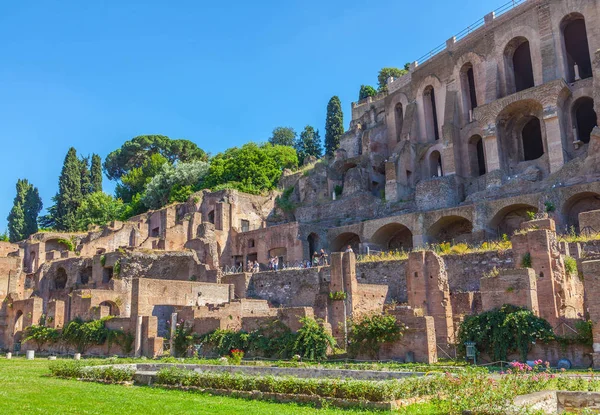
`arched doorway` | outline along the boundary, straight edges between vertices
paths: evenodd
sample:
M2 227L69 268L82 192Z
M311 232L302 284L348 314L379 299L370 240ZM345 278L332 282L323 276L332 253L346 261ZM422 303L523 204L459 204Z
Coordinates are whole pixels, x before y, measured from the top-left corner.
M437 150L431 153L429 157L429 173L430 177L443 177L443 171L441 155Z
M395 117L396 137L398 143L401 139L402 130L403 126L403 107L401 103L397 103L395 107L394 113Z
M436 106L435 89L430 85L425 88L423 94L423 98L424 112L427 136L428 139L433 139L437 141L440 137L439 135L438 118Z
M581 232L579 224L579 213L595 210L600 210L600 194L592 192L582 192L571 197L566 201L563 207L563 215L569 229L573 228L577 232ZM594 229L593 232L600 232L600 229Z
M498 236L506 235L509 237L513 235L516 230L520 229L521 223L529 220L528 212L538 213L538 208L528 204L514 204L500 209L492 219L489 227L496 231Z
M479 135L473 135L469 140L468 150L470 159L471 173L472 177L477 177L486 174L485 156L484 152L483 141L482 137Z
M532 117L524 126L521 133L523 153L523 160L525 161L536 160L544 155L544 148L540 120L536 117Z
M505 49L504 55L505 59L505 66L507 70L507 93L509 94L521 91L535 86L534 80L533 67L531 56L529 41L523 37L517 37L510 41Z
M440 219L430 227L427 233L429 240L434 243L449 242L462 242L470 240L473 227L472 223L468 219L458 216L447 216Z
M413 240L412 242L413 235L411 231L404 225L397 223L391 223L381 227L375 232L371 238L371 242L377 245L382 250L386 251L390 250L407 251L413 247Z
M561 30L563 42L567 80L569 82L573 82L579 79L584 79L592 77L592 68L585 20L582 14L574 13L565 17L561 23Z
M576 139L584 143L589 143L592 131L595 126L597 126L597 115L594 109L594 102L592 98L588 97L582 97L573 103L573 116L575 128L577 135Z
M312 232L314 233L310 233L307 239L308 245L308 251L309 255L308 258L311 258L314 252L316 252L320 249L319 242L319 237L316 233Z
M339 235L333 240L331 244L331 248L332 252L344 252L349 244L355 253L359 253L360 243L361 241L359 235L351 232L347 232Z
M105 306L109 308L109 315L112 316L119 316L120 312L119 308L115 302L111 301L104 301L99 304L99 306Z
M467 114L478 106L477 102L475 80L473 66L470 62L463 65L460 71L460 75L462 96L462 101ZM471 120L469 117L468 119L469 123Z

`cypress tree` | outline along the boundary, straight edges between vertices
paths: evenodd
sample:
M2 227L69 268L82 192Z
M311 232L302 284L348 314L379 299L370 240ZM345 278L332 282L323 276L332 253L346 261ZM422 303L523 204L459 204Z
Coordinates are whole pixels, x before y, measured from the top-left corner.
M14 242L23 240L27 238L32 234L37 232L37 217L42 207L42 202L37 189L25 179L18 179L16 186L16 195L13 203L13 207L10 212L8 218L9 241Z
M334 152L339 146L340 138L344 134L343 119L343 114L340 101L337 96L333 96L328 103L327 108L327 113L325 131L325 148L327 156L332 156Z
M89 167L89 157L82 157L80 160L80 174L81 192L82 196L84 196L91 193L92 191L91 175Z
M26 233L25 238L27 238L31 235L38 232L38 221L37 223L38 216L43 206L42 200L40 196L37 188L30 184L28 190L26 194L24 208L25 221L25 225Z
M59 179L59 190L55 199L56 205L54 221L56 229L62 231L72 231L76 230L76 212L82 200L81 181L81 161L77 158L77 154L75 148L71 147L67 153Z
M102 162L100 156L93 153L91 163L91 189L92 193L98 192L102 192Z

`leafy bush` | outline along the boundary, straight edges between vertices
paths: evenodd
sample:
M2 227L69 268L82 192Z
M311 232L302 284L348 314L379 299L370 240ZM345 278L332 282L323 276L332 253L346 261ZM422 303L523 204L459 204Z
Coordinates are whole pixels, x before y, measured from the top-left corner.
M544 202L545 210L547 213L551 213L555 211L556 209L555 205L551 202L549 201Z
M60 340L61 334L59 330L54 328L47 327L43 325L31 325L26 330L26 334L25 341L30 341L36 344L38 352L39 350L40 352L45 344L52 344L57 342Z
M72 252L76 249L75 248L73 241L67 239L61 238L57 240L58 245L59 244L61 244L66 247L67 250Z
M49 364L49 369L52 375L57 377L70 378L81 378L84 366L82 361L64 360L57 360Z
M189 327L183 322L185 321L181 321L176 324L175 333L173 339L173 345L176 356L186 356L187 350L195 344L199 338L197 334L193 332L193 327L189 326Z
M346 299L348 297L347 296L346 292L342 291L339 291L335 292L330 292L329 295L328 294L330 300L335 301L342 301Z
M78 352L84 354L92 345L101 345L106 342L109 330L105 327L105 322L113 317L105 317L101 319L84 322L81 318L78 317L67 324L62 332L62 340L67 344L75 348Z
M277 196L276 201L275 199L276 204L282 211L287 212L291 212L295 209L295 205L290 199L294 191L294 186L287 188L283 191L282 196Z
M113 383L132 382L135 374L135 369L131 368L119 368L112 366L104 366L102 367L91 367L82 369L80 377L86 379Z
M402 323L398 322L395 316L386 314L372 314L350 321L350 333L349 337L350 343L350 353L355 356L361 353L366 353L372 358L376 358L382 344L394 342L401 339L406 328Z
M463 353L465 349L464 342L475 342L478 351L487 353L496 360L506 360L509 352L519 352L522 359L526 360L529 348L536 341L546 342L554 339L554 334L550 325L545 319L535 316L530 310L506 304L499 309L492 310L476 315L466 316L459 329L458 340Z
M322 321L307 317L300 319L302 326L298 331L296 339L294 343L294 352L302 357L302 358L310 360L324 360L327 356L327 351L329 347L333 348L336 344L334 338L326 331Z
M376 89L369 85L361 85L359 93L359 97L358 99L359 101L369 97L378 95Z
M110 195L102 192L97 192L86 195L83 199L75 214L77 226L78 230L87 230L90 225L94 225L103 226L114 220L119 220L122 216L125 210L125 206L121 199L116 199Z
M189 163L180 163L173 165L167 163L162 166L160 172L152 178L146 187L142 201L147 206L152 209L157 209L173 202L185 202L194 191L199 190L204 179L208 173L209 168L209 164L204 161L196 160Z
M529 220L534 220L536 216L536 212L532 211L527 211L526 213L528 217Z
M569 256L565 256L564 261L565 268L566 272L570 275L573 275L577 273L577 261L573 258Z

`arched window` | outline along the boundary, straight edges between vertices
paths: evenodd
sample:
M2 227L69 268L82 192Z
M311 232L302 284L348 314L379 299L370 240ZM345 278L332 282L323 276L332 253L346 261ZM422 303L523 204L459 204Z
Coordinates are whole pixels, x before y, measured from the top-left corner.
M443 172L441 156L439 152L437 151L433 151L430 155L429 159L430 175L432 177L441 177L443 176Z
M471 137L469 141L469 152L471 169L472 175L476 177L486 174L485 157L484 153L483 140L481 136L477 135Z
M510 93L518 92L535 86L534 79L533 68L529 41L523 37L518 37L510 41L505 50L505 60L507 71L507 92Z
M435 140L439 140L439 132L436 106L435 93L433 86L430 85L425 88L423 95L424 112L425 118L427 136L429 139L434 138Z
M564 18L561 25L567 71L566 73L568 82L573 82L577 80L592 77L592 69L585 21L583 16L577 13L574 13Z
M474 72L473 67L471 63L468 63L462 66L460 73L461 87L464 107L467 112L469 123L471 120L470 112L478 106L477 102L475 82Z
M248 248L254 248L255 246L255 240L253 239L249 239L248 242Z
M402 130L403 126L403 107L401 103L397 103L399 104L396 104L394 113L395 117L396 137L398 143L401 139Z
M540 120L536 117L532 117L525 125L522 130L523 159L526 161L535 160L541 157L544 153L544 149L542 137Z
M597 115L594 109L594 102L592 98L584 97L577 100L573 105L574 113L574 121L576 133L576 139L585 143L589 143L592 130L597 124Z

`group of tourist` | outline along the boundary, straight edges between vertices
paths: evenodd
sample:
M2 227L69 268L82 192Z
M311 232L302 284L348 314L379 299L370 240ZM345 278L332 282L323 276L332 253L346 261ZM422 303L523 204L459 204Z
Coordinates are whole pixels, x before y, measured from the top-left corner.
M312 256L312 267L324 266L328 265L328 255L324 249L321 249L320 252L315 251L313 255Z
M246 270L247 272L256 273L260 271L260 265L258 261L252 261L248 260Z

